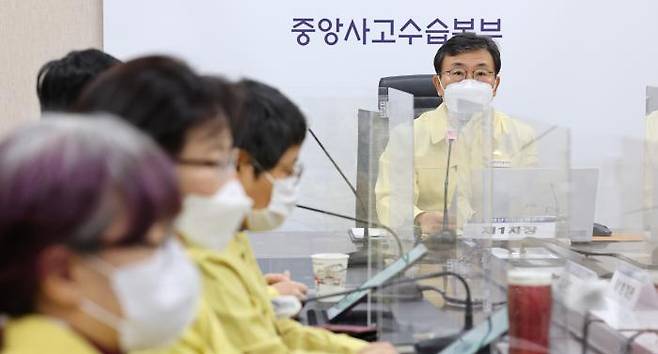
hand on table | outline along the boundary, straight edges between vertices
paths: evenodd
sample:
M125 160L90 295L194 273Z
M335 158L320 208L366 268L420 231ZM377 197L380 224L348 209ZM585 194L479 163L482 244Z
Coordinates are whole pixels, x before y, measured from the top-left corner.
M282 273L270 273L265 275L266 283L271 286L277 290L280 295L291 295L296 297L300 300L304 300L308 291L308 287L302 283L296 282L291 280L289 272Z

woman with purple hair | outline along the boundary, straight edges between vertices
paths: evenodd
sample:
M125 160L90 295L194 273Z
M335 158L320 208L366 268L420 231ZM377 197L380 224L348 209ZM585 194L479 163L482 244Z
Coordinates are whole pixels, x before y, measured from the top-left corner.
M181 201L173 166L154 144L134 129L109 118L73 117L69 115L52 118L16 131L0 143L0 313L2 317L0 328L0 353L65 353L70 354L119 353L170 344L191 321L197 309L200 286L197 272L171 234L171 223L180 209Z

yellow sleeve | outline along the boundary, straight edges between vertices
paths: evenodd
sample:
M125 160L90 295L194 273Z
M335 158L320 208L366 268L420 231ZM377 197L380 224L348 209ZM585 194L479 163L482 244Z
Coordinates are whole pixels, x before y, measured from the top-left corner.
M310 353L334 352L334 341L327 342L329 336L317 341L309 341L297 337L307 335L304 331L293 331L286 327L282 327L287 331L285 336L281 335L271 312L271 304L268 297L264 302L258 289L248 289L240 272L249 272L249 269L234 269L228 264L216 263L209 267L204 267L204 285L207 298L212 299L210 306L225 328L227 336L236 347L243 353L258 354ZM263 276L259 274L244 274L245 277L256 276ZM295 349L288 341L301 346ZM262 296L267 297L267 290L262 290ZM300 344L309 345L305 348Z
M385 225L389 225L389 216L390 208L389 210L390 198L390 189L388 171L389 166L388 155L389 144L386 148L379 159L378 166L378 177L375 186L376 210L379 222Z
M389 170L391 166L389 160L390 150L395 148L390 140L389 143L379 159L378 166L378 175L375 187L376 209L379 222L390 227L390 197L391 191ZM414 186L413 191L413 197L414 219L424 211L417 207L417 204L419 196L418 179L415 171L414 170L413 179Z
M280 296L280 294L277 289L272 286L268 286L267 288L268 294L270 298L271 299L275 298L279 296Z
M102 354L90 342L67 326L63 326L62 323L49 317L41 315L34 314L9 319L2 325L2 346L0 346L0 353L7 354L33 354L38 353L61 354Z
M216 265L212 270L212 278L204 277L204 286L207 297L212 299L211 307L213 312L225 326L227 334L233 344L242 352L255 354L260 353L267 354L289 353L288 349L276 332L273 326L268 320L268 316L258 302L254 301L242 282L241 278L229 269Z
M367 345L367 342L344 335L335 334L323 329L303 325L291 319L280 319L276 321L278 331L290 349L297 350L302 350L306 348L315 348L319 349L323 348L330 349L332 353L345 354L356 353Z

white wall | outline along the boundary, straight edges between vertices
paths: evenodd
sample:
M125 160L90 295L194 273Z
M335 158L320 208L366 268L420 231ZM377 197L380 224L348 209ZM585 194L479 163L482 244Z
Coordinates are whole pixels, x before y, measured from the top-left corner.
M46 61L60 57L74 49L102 46L102 0L1 0L0 5L0 42L2 46L0 53L0 137L20 125L38 117L39 109L35 86L36 75L39 69Z
M331 46L324 45L317 32L308 46L298 46L291 31L293 17L360 19L391 18L399 21L411 18L427 23L437 17L447 21L457 18L501 18L503 38L498 40L502 51L502 83L496 103L499 108L518 117L552 123L572 128L572 164L577 167L600 167L612 165L621 155L621 136L641 139L643 133L644 89L647 84L658 85L658 25L654 18L658 11L656 0L617 1L571 0L520 1L504 0L443 1L429 0L399 1L365 0L359 1L337 0L330 2L287 0L272 2L249 0L240 1L106 0L104 10L104 38L106 51L123 58L154 52L171 53L187 59L200 70L226 74L232 77L249 76L274 84L290 94L308 114L313 126L342 166L353 176L356 162L356 107L376 109L376 85L381 76L433 72L432 59L437 46L403 44L381 45L353 43ZM304 152L308 174L304 185L306 202L353 213L353 199L313 144L308 143ZM620 183L610 169L603 169L597 214L602 222L617 223L619 211L610 206L620 204L616 188Z

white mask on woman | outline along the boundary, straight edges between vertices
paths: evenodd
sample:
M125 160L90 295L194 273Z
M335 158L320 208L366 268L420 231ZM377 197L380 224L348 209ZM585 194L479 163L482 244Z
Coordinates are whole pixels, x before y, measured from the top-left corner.
M185 198L182 211L175 223L177 230L181 232L184 238L199 246L217 251L223 250L233 237L253 204L252 200L247 196L241 184L236 180L230 180L213 195L209 197L196 195L190 195Z
M195 267L188 259L178 242L170 239L148 259L134 264L116 267L97 257L90 258L90 263L95 270L109 279L114 294L120 305L122 316L118 316L92 301L84 298L80 309L118 332L120 348L125 352L163 346L173 342L194 318L201 289L199 276Z
M272 230L281 225L292 212L296 206L299 194L299 177L295 176L291 176L281 179L276 179L265 171L265 177L269 180L272 185L272 194L268 206L261 209L253 209L247 218L247 225L250 231L267 231Z

